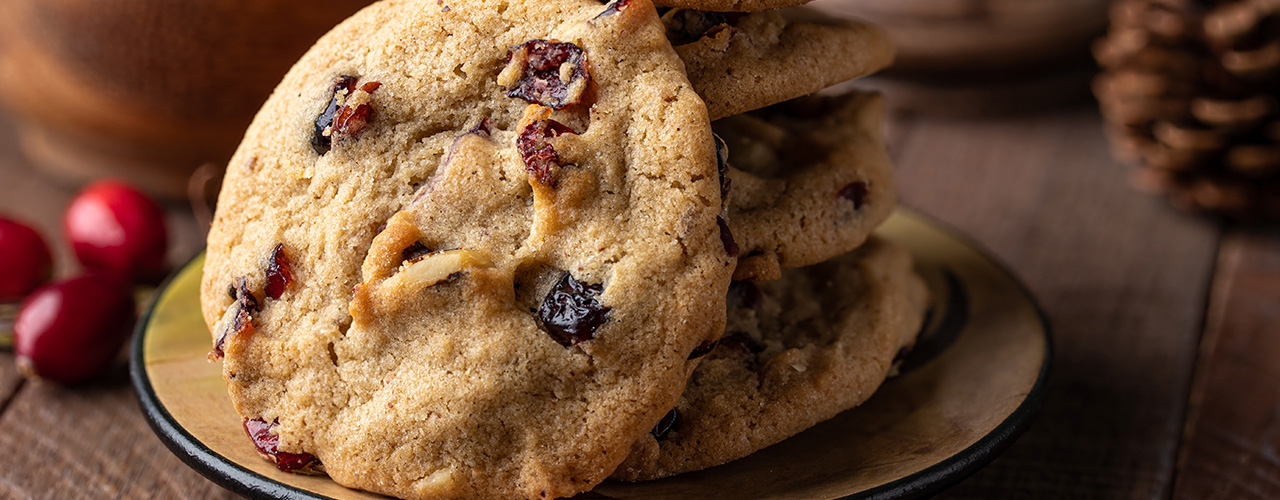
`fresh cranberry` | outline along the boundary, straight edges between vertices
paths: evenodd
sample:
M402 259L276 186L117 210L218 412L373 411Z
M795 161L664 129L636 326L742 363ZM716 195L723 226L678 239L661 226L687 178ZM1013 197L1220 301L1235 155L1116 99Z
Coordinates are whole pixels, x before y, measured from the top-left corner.
M39 234L32 228L16 221L0 217L0 302L12 302L17 301L50 278L52 271L52 261L49 249Z
M282 452L278 450L278 435L272 433L271 429L277 425L275 422L268 423L260 419L244 419L244 427L259 453L273 461L280 471L306 473L316 468L320 462L314 455L307 453L298 453Z
M135 321L135 304L130 290L112 278L90 274L43 286L31 294L22 304L14 326L14 347L19 368L24 374L67 384L75 384L85 382L104 372L116 358Z
M114 181L101 181L91 185L77 195L64 214L63 229L78 259L87 269L104 273L130 282L153 283L164 277L165 268L165 256L167 249L167 233L164 216L160 208L148 197L130 186Z
M598 299L604 288L600 284L584 284L576 280L569 273L565 273L545 298L538 311L543 329L556 341L566 347L594 338L594 333L605 321L610 308L602 305Z

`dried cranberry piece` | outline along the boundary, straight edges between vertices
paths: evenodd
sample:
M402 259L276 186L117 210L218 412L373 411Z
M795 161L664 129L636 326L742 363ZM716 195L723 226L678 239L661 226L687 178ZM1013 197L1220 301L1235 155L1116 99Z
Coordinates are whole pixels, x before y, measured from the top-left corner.
M135 302L130 288L112 276L91 273L39 287L23 301L13 324L13 350L19 371L25 375L69 385L84 383L99 379L115 362L121 347L129 336L135 322Z
M559 110L578 103L586 86L588 76L586 56L581 48L571 43L540 39L529 41L509 49L507 63L520 65L520 76L513 86L506 91L507 96Z
M525 164L526 169L540 184L555 188L558 182L557 173L559 167L564 166L554 147L546 140L567 133L575 133L567 126L554 120L547 119L535 121L520 130L517 142L517 147Z
M687 359L688 360L699 358L708 354L718 345L718 340L711 340L709 341L704 341L697 346L690 354Z
M665 440L671 431L676 430L678 421L678 411L674 408L664 415L651 431L656 440L661 441Z
M366 101L352 106L348 103L339 108L333 120L331 135L332 139L340 139L358 136L367 126L372 119L373 110L371 105ZM378 82L368 82L361 86L361 91L370 94L374 93L382 84Z
M293 276L290 259L284 249L283 244L278 244L273 251L266 271L267 281L265 291L267 296L273 299L279 299L282 295L293 283Z
M718 171L721 190L721 196L722 204L726 202L731 186L731 179L727 176L728 170L728 149L726 143L718 135L713 134L715 146Z
M320 464L319 460L314 455L307 453L298 453L282 452L278 450L278 436L271 433L271 429L277 425L278 421L268 423L260 419L244 419L244 427L258 452L273 461L279 470L287 472L303 471L314 468Z
M490 137L492 129L492 122L487 116L466 132L457 136L451 144L447 153L445 162L448 163L452 161L452 158L462 139L469 136L474 135L487 139Z
M866 183L861 181L855 181L843 187L838 193L838 197L852 201L855 209L859 209L864 205L866 197L868 193L868 188Z
M593 19L598 19L620 13L630 6L631 0L615 0L608 3L607 7ZM660 17L662 13L661 10L670 8L658 7ZM602 0L601 3L607 3Z
M721 216L717 216L717 223L720 229L720 237L726 252L729 257L738 257L740 250L725 220Z
M226 340L232 335L238 335L252 332L254 327L252 323L254 314L260 310L259 302L248 289L247 280L241 276L233 287L236 301L232 305L234 310L232 320L223 326L208 357L211 361L220 359L225 355L224 348Z
M413 244L403 250L401 255L404 261L409 262L413 262L422 258L431 253L430 249L420 242L414 242Z
M314 123L314 131L311 141L312 148L317 154L324 155L331 149L332 140L330 130L341 105L339 101L342 95L349 95L355 88L357 77L344 75L336 78L332 88L330 101L325 109L316 119Z
M594 338L594 333L605 321L610 308L602 305L598 299L603 290L603 286L599 284L584 284L573 278L571 274L566 272L546 296L538 311L541 327L556 341L566 347Z
M492 129L492 121L487 116L479 122L465 133L464 135L468 135L472 134L487 138L490 136Z

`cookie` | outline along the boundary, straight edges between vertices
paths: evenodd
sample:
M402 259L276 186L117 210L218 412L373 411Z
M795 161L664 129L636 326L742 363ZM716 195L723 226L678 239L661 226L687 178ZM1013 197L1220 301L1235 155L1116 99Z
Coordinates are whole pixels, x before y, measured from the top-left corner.
M829 86L878 71L892 63L894 51L887 33L877 26L855 21L836 21L821 17L803 8L745 14L723 13L673 9L663 15L669 37L687 68L689 79L705 101L712 121L813 93Z
M784 8L805 4L812 0L659 0L662 5L680 8L719 12L752 12Z
M255 119L228 170L208 244L201 299L233 404L260 450L282 469L325 472L340 484L404 498L557 498L589 489L614 471L633 443L675 404L693 364L688 354L724 331L724 296L735 261L724 239L715 145L707 115L648 0L621 0L605 5L593 0L394 0L373 4L330 32L293 68Z
M912 258L903 248L875 237L858 250L817 265L786 271L780 280L760 283L740 282L730 288L729 322L724 336L696 368L677 406L653 431L636 442L629 456L612 477L629 481L653 479L719 465L767 447L865 401L885 379L899 350L912 344L922 324L927 301L925 284L912 270Z
M838 96L818 96L801 98L750 113L713 122L714 131L727 143L730 187L728 220L741 254L734 280L764 280L777 278L780 269L811 265L856 248L892 211L896 203L896 189L881 130L884 105L879 94L855 91Z

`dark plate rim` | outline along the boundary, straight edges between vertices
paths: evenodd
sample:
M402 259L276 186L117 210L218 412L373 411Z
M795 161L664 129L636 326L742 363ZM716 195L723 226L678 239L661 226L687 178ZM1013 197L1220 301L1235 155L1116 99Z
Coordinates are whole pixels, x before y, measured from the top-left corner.
M1045 352L1036 381L1018 407L990 432L968 447L940 462L910 475L867 490L843 497L838 500L900 500L917 499L937 493L964 480L992 461L1015 442L1027 429L1040 410L1054 352L1053 338L1047 316L1032 292L1005 263L976 241L950 225L914 209L899 207L898 211L920 219L974 250L1009 278L1028 300L1039 318L1045 344ZM233 492L251 499L314 500L337 500L331 497L304 491L252 471L213 451L179 425L158 399L145 368L145 333L159 302L165 295L175 277L203 255L202 250L173 272L159 287L136 326L130 350L130 376L140 408L149 425L168 449L187 465L215 483Z

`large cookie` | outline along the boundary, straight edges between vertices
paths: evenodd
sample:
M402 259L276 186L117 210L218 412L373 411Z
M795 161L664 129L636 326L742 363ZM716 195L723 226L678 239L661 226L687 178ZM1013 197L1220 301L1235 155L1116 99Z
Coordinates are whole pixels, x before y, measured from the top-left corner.
M630 455L612 477L629 481L653 479L714 466L745 456L784 439L865 401L884 380L899 349L911 345L922 323L928 297L923 281L913 271L910 256L902 247L874 238L858 250L817 265L786 271L781 280L759 283L736 283L730 290L729 322L725 335L696 368L677 406L652 433L635 442Z
M884 106L879 94L854 91L843 95L807 97L717 121L712 126L728 146L730 190L728 219L741 253L734 280L764 280L777 278L780 269L814 264L856 248L892 211L896 203L896 189L881 130Z
M712 121L813 93L829 86L878 71L892 63L894 51L887 33L879 27L857 21L831 20L804 8L746 14L720 13L678 9L672 9L663 14L669 38L686 65L690 81L705 101Z
M208 248L201 300L233 403L262 452L284 469L323 470L341 484L405 498L555 498L589 489L616 469L634 441L675 405L693 363L688 354L723 332L725 291L735 263L722 236L720 185L709 119L648 0L622 0L605 6L594 0L393 0L372 5L326 35L288 74L254 121L228 170Z

